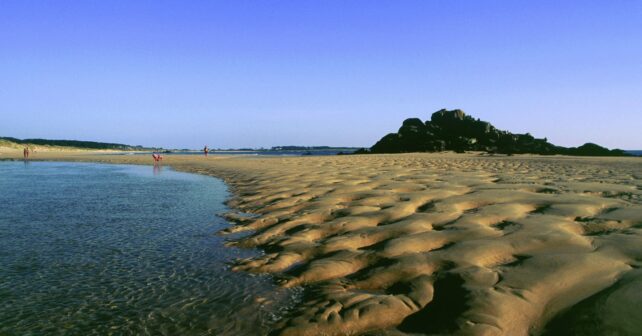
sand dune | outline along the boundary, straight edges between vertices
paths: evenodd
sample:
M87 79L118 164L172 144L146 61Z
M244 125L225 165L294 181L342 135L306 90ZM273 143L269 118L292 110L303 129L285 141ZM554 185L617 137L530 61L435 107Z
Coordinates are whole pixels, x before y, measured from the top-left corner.
M582 158L525 156L503 157L444 154L387 155L283 158L167 156L166 163L178 169L223 177L233 189L235 196L229 203L237 212L225 215L236 224L221 234L250 231L250 236L230 241L231 245L263 248L266 253L254 259L237 261L233 270L274 274L282 286L306 286L304 302L279 324L278 335L409 334L522 335L549 333L564 329L564 334L608 333L627 335L642 331L642 314L636 304L640 302L642 251L642 160L635 158ZM139 163L149 158L131 157L77 157L73 159ZM256 214L250 218L239 213ZM563 316L568 323L557 322Z

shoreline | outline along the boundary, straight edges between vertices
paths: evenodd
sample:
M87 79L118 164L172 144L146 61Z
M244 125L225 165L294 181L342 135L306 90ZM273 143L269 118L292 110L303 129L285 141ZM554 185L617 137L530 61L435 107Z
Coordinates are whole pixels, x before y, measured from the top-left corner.
M402 332L527 335L544 332L548 321L586 299L610 289L608 308L620 314L597 317L602 326L631 330L624 320L636 318L634 305L640 294L628 300L621 295L642 283L642 229L642 162L637 158L553 157L527 156L493 157L464 154L372 154L364 156L298 157L233 157L167 156L165 164L176 170L215 176L227 183L231 197L225 204L234 211L224 217L235 224L221 233L253 232L229 244L264 249L264 256L238 262L233 270L272 274L283 287L305 286L308 299L277 327L279 335L298 335L358 333L377 330L398 335ZM140 164L152 165L149 157L55 153L39 153L31 161L42 160ZM257 218L240 217L241 212L256 214Z
M0 163L1 205L4 254L0 277L6 277L5 288L12 288L11 293L4 293L7 301L0 309L0 318L4 319L0 333L16 334L62 330L75 334L110 330L134 335L145 330L155 333L199 334L208 331L216 335L267 334L284 307L291 307L297 293L279 288L269 276L255 276L229 271L231 260L260 256L259 249L238 249L225 247L225 238L213 234L232 225L223 218L213 215L232 211L223 204L231 196L222 180L198 174L179 172L165 166L161 172L148 166L78 162L45 161L26 164L19 162ZM67 294L57 301L60 293ZM104 302L112 303L108 308Z

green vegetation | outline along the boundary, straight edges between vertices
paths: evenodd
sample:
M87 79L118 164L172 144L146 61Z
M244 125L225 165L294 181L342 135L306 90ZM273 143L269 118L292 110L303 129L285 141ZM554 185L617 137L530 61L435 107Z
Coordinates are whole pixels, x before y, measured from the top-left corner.
M68 147L84 149L98 149L121 150L150 150L153 148L148 148L141 146L136 146L113 143L108 143L88 141L66 140L33 139L19 139L11 137L0 137L0 145L8 147L16 147L37 145L40 146L49 146Z

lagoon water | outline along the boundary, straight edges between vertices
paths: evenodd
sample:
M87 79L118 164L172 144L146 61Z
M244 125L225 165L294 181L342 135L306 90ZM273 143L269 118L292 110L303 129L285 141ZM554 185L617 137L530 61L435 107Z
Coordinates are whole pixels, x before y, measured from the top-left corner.
M231 272L227 264L235 258L256 255L257 251L223 247L224 240L214 233L229 224L215 214L226 210L223 203L228 196L225 183L215 178L143 166L107 165L80 163L0 162L0 335L251 335L265 334L270 326L295 299L295 293L274 287L270 278Z

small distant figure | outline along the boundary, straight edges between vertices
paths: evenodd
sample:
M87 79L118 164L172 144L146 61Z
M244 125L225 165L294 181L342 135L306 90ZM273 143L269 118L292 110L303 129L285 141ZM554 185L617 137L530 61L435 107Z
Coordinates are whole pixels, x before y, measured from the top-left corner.
M207 157L208 155L209 149L207 145L205 145L203 151L205 156Z
M161 164L163 159L162 155L157 153L153 153L152 156L154 160L154 165L156 165Z
M23 155L25 160L27 160L29 157L30 151L28 147L25 147L23 151Z

